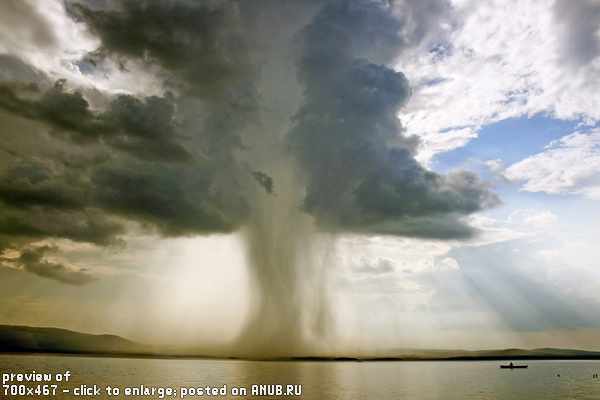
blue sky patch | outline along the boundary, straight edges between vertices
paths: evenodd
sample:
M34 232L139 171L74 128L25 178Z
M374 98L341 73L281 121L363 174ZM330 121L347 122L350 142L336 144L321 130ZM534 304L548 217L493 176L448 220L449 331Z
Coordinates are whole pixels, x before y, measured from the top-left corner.
M562 120L553 118L543 114L538 114L530 118L526 116L508 119L487 125L480 129L478 138L472 140L465 146L436 156L432 162L431 167L437 171L444 172L455 169L475 169L472 164L481 164L476 161L482 161L494 159L501 159L506 166L512 164L541 151L552 141L560 138L573 132L581 121L577 120Z

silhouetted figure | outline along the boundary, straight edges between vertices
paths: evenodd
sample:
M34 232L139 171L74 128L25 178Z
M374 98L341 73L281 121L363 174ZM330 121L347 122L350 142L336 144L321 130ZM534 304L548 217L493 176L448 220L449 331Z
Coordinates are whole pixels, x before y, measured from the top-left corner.
M558 377L560 377L560 374L555 375Z

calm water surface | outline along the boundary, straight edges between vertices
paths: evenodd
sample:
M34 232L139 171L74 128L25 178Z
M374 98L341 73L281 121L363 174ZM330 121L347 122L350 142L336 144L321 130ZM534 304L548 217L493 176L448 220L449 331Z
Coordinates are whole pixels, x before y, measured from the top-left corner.
M0 373L13 372L55 372L71 371L73 377L69 383L60 387L72 389L82 384L103 386L110 385L122 388L142 385L172 388L227 385L229 391L232 386L251 388L252 384L302 384L302 399L441 399L521 399L526 400L545 399L600 399L600 379L592 379L593 374L600 373L600 361L528 361L529 368L525 370L500 370L497 362L262 362L227 360L184 360L75 357L40 355L17 356L13 355L0 355ZM143 398L147 399L159 397L109 397L105 395L93 397L80 397L58 393L55 398L66 399ZM205 396L188 398L217 398ZM5 398L2 390L0 398ZM26 396L19 398L37 398ZM220 398L237 398L229 396Z

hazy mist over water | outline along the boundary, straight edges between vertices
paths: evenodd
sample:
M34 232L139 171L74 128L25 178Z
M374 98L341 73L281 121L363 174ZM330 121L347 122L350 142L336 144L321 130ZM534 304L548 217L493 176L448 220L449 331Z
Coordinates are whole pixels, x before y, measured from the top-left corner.
M500 370L498 361L466 362L438 361L396 362L271 362L228 360L187 360L100 358L36 355L26 356L0 355L0 369L4 372L60 372L70 369L74 378L68 387L74 388L81 384L105 386L136 387L140 385L170 387L229 386L243 386L249 388L254 384L302 384L302 399L414 399L421 400L508 399L512 400L559 399L598 399L600 395L600 380L591 377L600 371L600 361L527 361L529 370Z

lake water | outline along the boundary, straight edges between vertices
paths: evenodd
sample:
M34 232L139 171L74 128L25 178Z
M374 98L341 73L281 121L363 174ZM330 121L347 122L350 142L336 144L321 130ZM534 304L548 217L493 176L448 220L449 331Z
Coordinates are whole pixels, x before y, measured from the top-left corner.
M478 362L300 362L261 362L230 360L136 359L58 356L50 355L0 355L0 374L11 373L49 372L55 374L69 370L72 375L68 383L60 383L55 398L66 399L136 398L141 399L159 398L158 395L143 397L124 396L124 388L155 387L178 389L177 395L165 398L181 398L181 388L196 388L208 385L215 387L227 386L228 395L223 397L187 395L186 399L211 398L241 398L230 395L232 388L246 388L250 397L252 385L302 385L302 396L261 396L263 398L342 399L461 399L521 399L526 400L545 399L600 399L600 379L592 379L593 374L600 373L600 361L526 361L530 368L522 370L502 370L498 368L499 362L488 361ZM99 396L74 396L73 391L81 385L92 387L95 383L104 393ZM109 397L104 391L108 385L122 389L119 396ZM45 398L25 394L21 398ZM19 398L15 396L4 396L3 389L0 398ZM28 388L36 386L37 382L25 384ZM69 390L69 394L61 393L62 388Z

